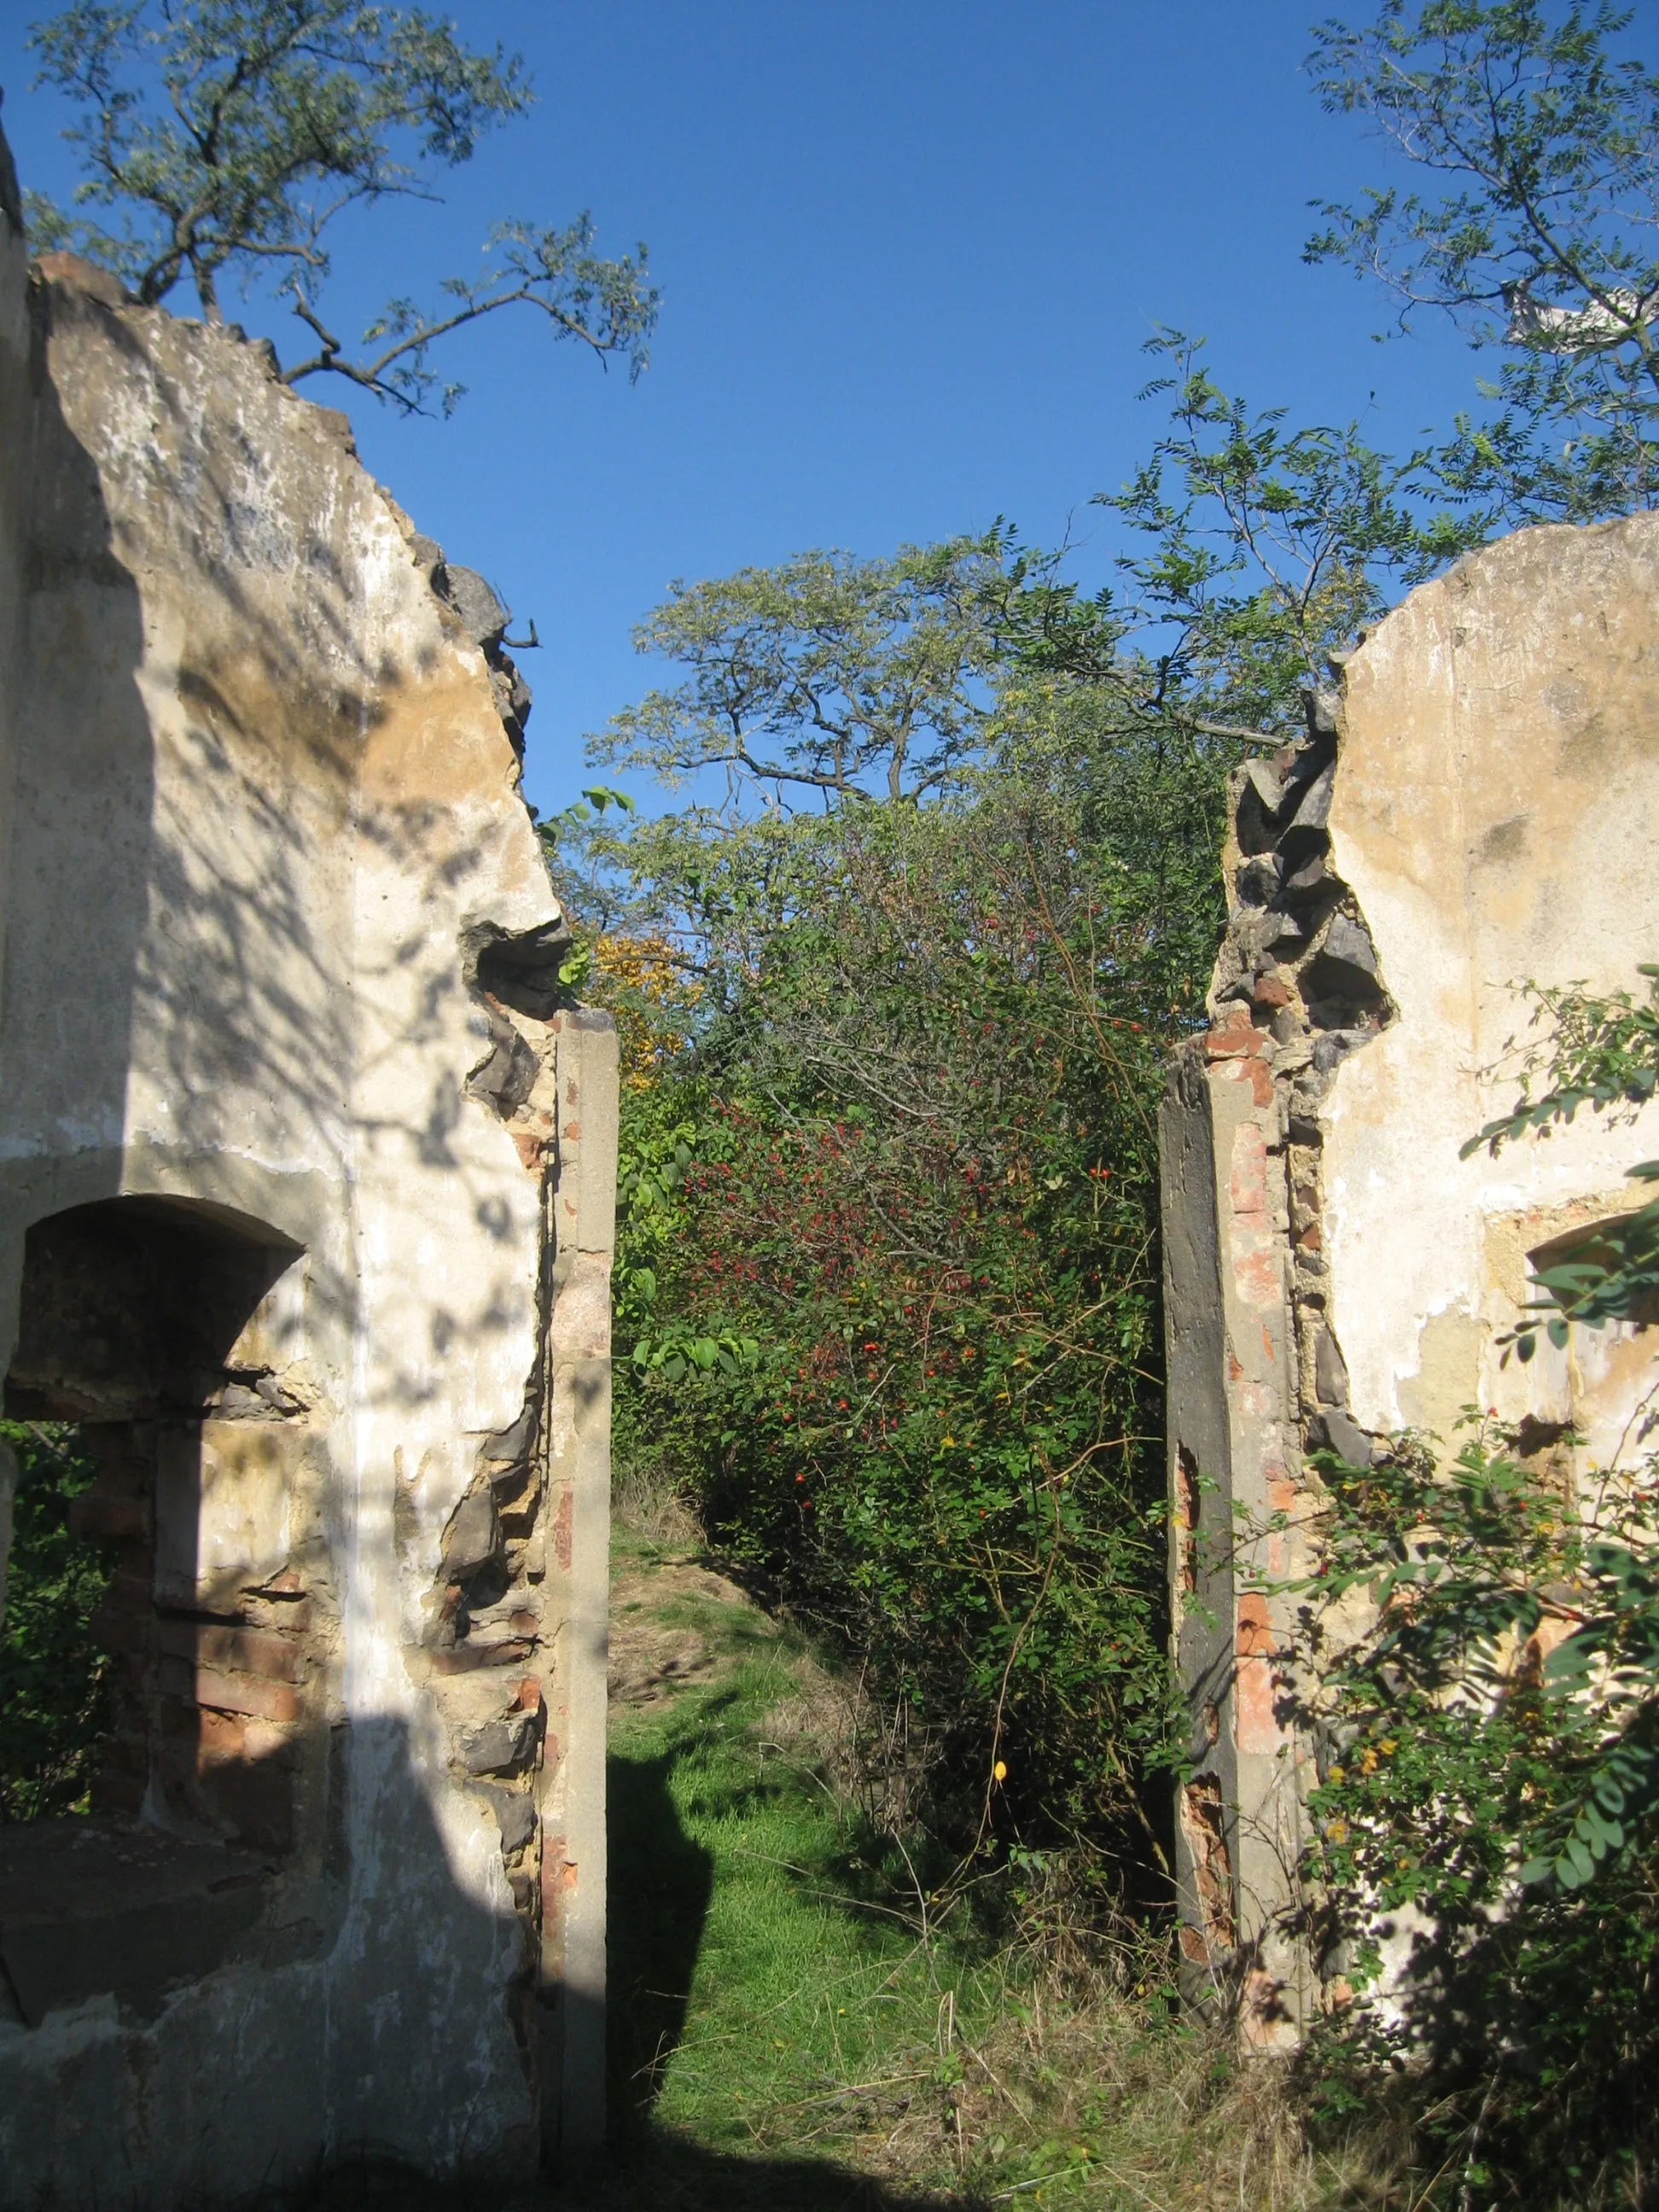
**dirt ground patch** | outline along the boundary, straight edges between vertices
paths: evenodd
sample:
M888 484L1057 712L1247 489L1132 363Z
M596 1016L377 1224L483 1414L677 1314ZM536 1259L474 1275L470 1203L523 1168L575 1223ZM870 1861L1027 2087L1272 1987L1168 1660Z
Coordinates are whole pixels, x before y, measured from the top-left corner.
M613 1708L647 1709L660 1704L682 1689L711 1681L732 1660L733 1607L744 1616L748 1631L767 1632L772 1626L752 1600L731 1578L690 1557L659 1558L647 1561L617 1560L613 1566L610 1632L609 1700Z

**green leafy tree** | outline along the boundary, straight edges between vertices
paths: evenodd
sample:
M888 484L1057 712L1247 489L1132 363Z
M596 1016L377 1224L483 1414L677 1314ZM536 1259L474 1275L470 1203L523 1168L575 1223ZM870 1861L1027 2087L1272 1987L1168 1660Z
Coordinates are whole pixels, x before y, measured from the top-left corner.
M1284 409L1256 410L1218 385L1206 360L1204 340L1164 330L1146 344L1159 369L1139 396L1168 399L1168 420L1129 483L1094 501L1117 515L1126 532L1114 582L1088 599L1063 578L1061 556L1020 552L1005 530L1001 561L981 587L985 612L1006 666L1085 683L1121 730L1150 743L1219 741L1245 747L1277 746L1302 734L1308 695L1328 683L1332 659L1385 613L1399 589L1430 574L1486 536L1488 514L1453 510L1429 447L1395 459L1367 444L1358 424L1288 428Z
M161 304L189 283L207 319L219 320L227 284L274 292L304 326L303 355L283 371L286 382L331 372L409 411L453 407L463 387L439 382L428 357L434 343L466 324L514 306L539 310L554 336L643 368L658 297L645 276L645 254L609 261L595 255L588 216L553 228L507 220L491 231L480 276L445 279L434 304L395 298L370 323L356 351L325 321L321 292L330 276L331 229L347 211L397 198L435 198L433 174L468 161L484 132L526 112L533 98L516 57L469 50L449 24L416 10L327 0L77 0L31 32L42 83L67 96L77 112L68 136L86 173L68 212L31 193L27 218L36 248L66 246L114 270L144 304Z
M1148 1863L1149 1777L1165 1756L1155 1115L1162 1042L1197 1018L1222 912L1217 857L1236 743L1148 706L1139 669L1066 667L1053 641L1110 628L1001 534L865 563L819 556L678 593L641 634L689 665L687 682L611 726L601 757L678 776L713 766L731 781L724 802L650 820L606 814L551 825L556 878L575 911L627 945L678 946L683 987L654 998L678 1048L624 1103L617 1442L623 1467L655 1469L694 1500L709 1528L854 1651L886 1719L883 1809L975 1863L987 1849L1064 1849L1087 1869ZM651 1011L613 937L598 945L591 986L635 1020Z
M1168 331L1147 345L1163 368L1142 396L1170 395L1170 422L1128 486L1100 498L1148 548L1123 554L1116 606L1126 639L1163 633L1139 657L1153 678L1146 709L1211 734L1282 742L1300 733L1302 697L1328 681L1329 659L1388 610L1391 587L1414 581L1467 548L1481 526L1435 501L1425 451L1395 461L1365 444L1357 423L1286 428L1284 410L1254 410L1217 385L1202 357L1202 342Z
M636 648L679 662L686 679L618 715L592 750L598 763L645 769L672 786L703 771L721 771L730 803L762 796L772 803L835 805L872 793L913 799L945 788L982 744L995 655L982 594L1000 573L1002 533L900 552L878 562L836 553L808 552L774 570L745 569L720 580L673 586L672 596L636 629Z
M1358 203L1323 206L1326 227L1308 243L1309 259L1341 261L1382 282L1400 301L1402 327L1424 307L1449 313L1477 344L1508 354L1488 392L1498 412L1482 427L1463 417L1441 461L1448 488L1510 522L1592 520L1649 507L1659 498L1659 76L1616 47L1634 16L1605 3L1550 10L1536 0L1388 0L1373 21L1354 27L1333 20L1318 29L1312 66L1327 108L1364 118L1406 161L1441 179L1440 191L1374 187Z

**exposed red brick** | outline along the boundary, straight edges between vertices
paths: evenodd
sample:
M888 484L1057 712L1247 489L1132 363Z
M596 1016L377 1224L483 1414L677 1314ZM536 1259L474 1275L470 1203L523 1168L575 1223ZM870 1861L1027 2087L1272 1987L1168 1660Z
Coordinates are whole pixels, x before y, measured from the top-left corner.
M1267 1206L1267 1156L1263 1132L1246 1123L1235 1131L1230 1163L1229 1201L1235 1217L1263 1215Z
M1287 980L1277 971L1273 971L1258 977L1252 992L1252 1001L1257 1007L1275 1011L1281 1009L1291 1002L1293 993Z
M246 1722L240 1715L198 1709L195 1717L198 1771L226 1762L240 1760L246 1756Z
M1202 1044L1206 1057L1212 1061L1258 1054L1266 1050L1270 1041L1267 1032L1255 1026L1248 1009L1236 1005L1205 1035Z
M1275 1644L1266 1595L1246 1591L1238 1598L1237 1616L1234 1725L1237 1747L1242 1753L1271 1754L1279 1747L1279 1731L1274 1711L1273 1662Z
M232 1713L247 1714L277 1723L293 1723L300 1717L299 1697L292 1687L248 1675L231 1674L212 1668L197 1667L191 1686L197 1704ZM179 1662L163 1660L163 1670L180 1665ZM164 1674L164 1682L171 1687L171 1679Z
M199 1794L204 1808L233 1839L257 1849L280 1852L290 1847L293 1834L294 1790L292 1776L281 1766L266 1761L241 1761L216 1768L203 1783Z
M157 1641L161 1650L214 1668L245 1673L274 1681L294 1682L299 1680L301 1654L296 1645L280 1635L220 1624L167 1620L158 1625Z
M1199 1774L1186 1783L1177 1800L1177 1813L1187 1848L1195 1897L1203 1924L1199 1936L1200 1957L1206 1960L1212 1948L1225 1954L1236 1943L1232 1878L1226 1833L1226 1816L1218 1781L1213 1775Z
M148 1632L145 1620L131 1613L101 1604L91 1616L90 1627L94 1637L105 1650L113 1653L142 1653L148 1646Z
M143 1779L105 1771L94 1780L90 1792L93 1810L124 1815L136 1815L142 1808L146 1784Z
M449 1677L485 1668L521 1663L531 1656L534 1646L524 1638L513 1638L489 1644L465 1641L450 1649L436 1650L430 1655L433 1673Z
M149 1504L143 1496L110 1495L95 1487L71 1501L69 1512L69 1525L73 1534L111 1540L148 1536L149 1530Z
M123 1426L106 1428L102 1424L82 1427L82 1436L98 1467L94 1489L103 1496L142 1496L149 1493L153 1472L149 1461L131 1450L131 1433Z
M102 1601L106 1609L137 1615L148 1615L152 1605L152 1583L149 1577L118 1569L111 1577Z
M1205 1035L1202 1042L1205 1057L1211 1061L1248 1055L1255 1049L1255 1030L1247 1019L1243 1024L1233 1023L1213 1028Z
M568 1886L566 1881L565 1838L562 1835L552 1836L544 1835L540 1871L541 1902L544 1923L557 1926L562 1916L564 1893Z
M254 1626L276 1629L295 1635L303 1634L311 1624L312 1607L310 1599L267 1598L261 1593L245 1597L240 1611L244 1620Z
M141 1777L148 1771L149 1747L143 1738L122 1732L112 1736L104 1745L104 1759L107 1770Z
M520 1709L534 1711L541 1710L543 1704L542 1686L538 1678L526 1675L520 1684L517 1697L517 1704Z

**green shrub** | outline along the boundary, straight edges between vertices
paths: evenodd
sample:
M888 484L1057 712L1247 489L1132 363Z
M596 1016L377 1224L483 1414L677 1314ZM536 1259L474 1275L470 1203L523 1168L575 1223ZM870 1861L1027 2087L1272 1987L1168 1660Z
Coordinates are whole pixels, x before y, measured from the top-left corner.
M3 1626L0 1626L0 1819L12 1823L85 1810L105 1724L106 1658L94 1632L93 1617L106 1590L112 1569L111 1547L71 1533L70 1505L94 1480L94 1471L73 1429L4 1421L0 1435L16 1455L19 1470Z

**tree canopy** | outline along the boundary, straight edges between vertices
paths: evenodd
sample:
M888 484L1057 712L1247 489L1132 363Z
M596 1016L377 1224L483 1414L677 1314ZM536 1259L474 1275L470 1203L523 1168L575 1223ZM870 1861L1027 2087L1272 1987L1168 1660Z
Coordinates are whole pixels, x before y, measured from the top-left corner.
M1324 204L1325 227L1308 242L1309 259L1340 261L1381 281L1399 301L1401 325L1422 306L1449 313L1481 347L1500 346L1510 355L1488 394L1503 403L1497 421L1477 430L1465 419L1446 458L1449 479L1474 498L1496 499L1506 520L1586 520L1653 505L1659 486L1659 74L1613 48L1633 16L1606 3L1551 11L1538 0L1386 0L1374 21L1354 27L1334 20L1319 27L1311 65L1327 109L1364 118L1407 163L1443 180L1439 191L1375 186L1356 204Z
M614 261L598 257L587 215L559 227L504 219L489 234L479 276L443 279L435 302L393 298L369 321L356 349L334 330L323 308L334 228L348 210L395 198L435 199L434 174L468 161L484 133L526 112L534 98L517 56L469 49L449 23L415 10L336 0L79 0L31 31L42 84L66 95L77 113L66 135L86 171L68 211L32 192L27 218L36 248L66 246L112 270L147 304L159 304L189 283L207 319L220 319L227 285L274 292L301 323L302 354L282 372L287 382L332 372L409 411L453 407L463 387L440 381L428 362L434 343L478 318L516 305L539 310L555 337L626 360L635 376L645 365L659 297L647 279L645 250Z
M671 598L636 629L636 648L679 661L689 672L673 690L656 690L616 718L592 750L600 763L645 769L673 783L706 769L724 771L731 793L758 786L772 801L833 803L873 792L893 800L939 792L964 764L982 738L995 656L986 592L1000 572L1002 543L996 532L927 548L906 547L884 561L813 550L771 570L745 569L723 580L673 586Z

